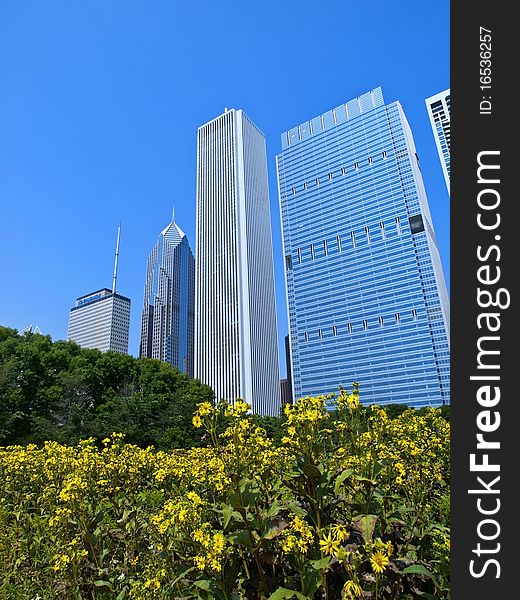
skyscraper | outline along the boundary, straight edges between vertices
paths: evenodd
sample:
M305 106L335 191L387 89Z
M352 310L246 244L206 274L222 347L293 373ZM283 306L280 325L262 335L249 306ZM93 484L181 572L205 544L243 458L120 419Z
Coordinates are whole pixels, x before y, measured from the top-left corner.
M450 89L448 89L425 100L439 156L446 184L448 189L448 193L450 193Z
M160 234L148 258L141 329L140 356L158 359L169 363L193 378L194 307L194 258L186 236L176 223L172 216L172 221Z
M102 351L112 351L122 353L128 353L130 314L131 300L107 288L104 288L78 298L70 312L68 328L68 339L73 341L85 348L96 348Z
M337 392L339 386L350 389L355 380L359 385L363 403L405 403L415 406L449 403L449 303L433 226L411 131L399 101L385 105L380 87L289 130L282 135L282 151L277 160L289 319L294 398Z
M280 400L275 299L265 137L242 110L226 109L224 113L198 129L197 162L197 207L195 376L214 389L217 400L223 399L232 402L240 397L252 405L254 412L266 415L279 414Z
M121 227L119 224L117 234L112 289L104 288L78 298L70 312L68 327L68 339L73 341L86 348L96 348L102 351L112 351L122 353L128 353L128 346L131 302L129 298L116 293L117 273Z

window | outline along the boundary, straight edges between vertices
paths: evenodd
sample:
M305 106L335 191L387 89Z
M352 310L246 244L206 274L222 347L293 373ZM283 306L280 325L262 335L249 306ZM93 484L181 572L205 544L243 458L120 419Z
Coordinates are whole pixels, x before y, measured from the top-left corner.
M328 172L328 177L329 181L332 180L333 176L331 172L329 174Z
M369 156L368 159L368 163L371 164L373 163L373 160L371 156Z
M334 325L332 328L332 330L333 336L337 336L337 327Z
M286 268L287 270L291 270L293 266L292 263L292 256L290 255L286 255L285 259L286 263Z
M325 256L328 256L328 249L327 242L328 241L324 240L323 241L324 252Z
M354 169L357 170L358 170L359 166L358 162L355 162L354 165Z
M304 340L307 341L309 340L308 332L306 330L304 333Z
M382 154L383 159L386 159L387 157L387 152L385 151L383 151Z
M384 240L386 239L386 235L385 226L383 221L380 221L380 226L382 239Z
M363 324L363 329L366 330L368 329L368 324L367 320L364 319L362 322Z
M425 230L423 220L421 214L420 214L409 217L409 221L411 230L411 233L414 234L419 233Z
M412 316L413 320L417 320L418 318L417 310L416 309L412 309Z
M365 226L365 230L367 241L370 245L371 242L369 226Z
M304 190L307 190L307 182L304 182L303 185Z
M356 247L355 232L353 231L351 231L351 237L352 245L354 248Z
M395 321L398 325L400 322L400 313L396 312L394 316L395 316Z
M316 177L315 181L317 186L321 185L320 184L320 181L318 177Z
M382 316L379 316L379 323L380 327L383 327L384 325L384 320Z
M302 255L301 250L299 247L297 250L298 264L301 264L302 262Z
M294 187L292 187L292 194L295 195L296 193L296 188Z
M347 329L348 333L352 333L352 325L349 321L349 323L347 323Z
M400 223L400 219L397 215L397 217L395 217L396 226L398 235L401 235L402 233L401 225Z
M319 329L318 330L318 335L320 339L323 339L323 332L321 328Z
M341 167L341 173L342 175L346 175L347 171L348 170L344 167Z
M341 239L340 235L337 235L336 238L338 250L340 252L342 252L342 246Z
M310 248L311 259L314 260L315 258L314 244L312 244L311 243Z

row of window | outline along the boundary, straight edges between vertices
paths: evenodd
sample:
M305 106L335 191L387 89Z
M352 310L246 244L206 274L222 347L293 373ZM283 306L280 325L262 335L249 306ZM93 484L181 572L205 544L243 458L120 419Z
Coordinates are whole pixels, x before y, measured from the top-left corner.
M338 234L332 242L328 240L324 240L319 244L311 243L309 246L309 253L311 260L315 260L319 248L323 250L323 255L328 256L330 251L334 248L340 253L344 250L345 238ZM368 244L372 244L372 237L376 231L380 234L382 240L386 240L387 236L387 231L384 221L379 221L379 227L370 229L370 226L365 226L364 231L365 237ZM424 225L421 215L416 215L409 218L412 235L424 230ZM352 248L356 248L358 242L355 231L351 230L347 240ZM403 232L401 224L400 217L396 216L394 222L397 235L401 236ZM302 247L297 247L296 254L298 264L302 264L304 256ZM286 262L286 268L290 271L293 267L292 255L289 254L285 256Z
M391 323L400 324L401 322L401 312L395 312ZM317 335L318 339L324 339L326 336L325 330L320 327L317 331ZM385 320L383 316L379 316L377 322L379 329L385 326ZM361 323L363 331L369 330L369 320L363 319ZM355 330L351 322L348 322L346 326L346 332L350 334ZM333 325L331 329L332 337L338 337L338 326ZM412 309L411 313L412 319L414 321L418 320L418 314L416 309ZM305 341L309 341L311 338L311 334L306 330L303 335Z
M329 172L323 177L316 177L312 180L308 182L304 180L302 189L307 190L310 185L314 185L319 186L322 181L331 181L335 177L334 172ZM356 160L350 168L355 170L355 171L359 170L362 163ZM342 175L347 175L348 171L347 167L341 167L337 174ZM295 195L299 191L297 186L293 186L291 189L292 194ZM371 155L367 159L367 164L373 164L374 159ZM383 150L381 154L383 159L387 159L387 152ZM284 199L288 196L286 194L282 194L282 199Z

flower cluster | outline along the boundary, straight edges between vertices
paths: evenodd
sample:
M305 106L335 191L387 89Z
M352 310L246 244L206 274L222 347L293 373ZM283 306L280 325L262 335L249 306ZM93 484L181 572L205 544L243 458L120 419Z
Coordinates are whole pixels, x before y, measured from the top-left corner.
M39 447L32 445L0 448L0 567L4 575L0 587L0 597L33 598L42 591L45 597L108 597L142 600L169 598L267 598L280 588L307 598L327 596L344 600L411 598L417 593L446 599L449 594L449 533L446 508L449 504L449 426L438 410L406 411L393 419L380 407L363 408L357 384L351 392L303 399L285 408L281 443L268 435L251 416L251 406L239 399L233 404L200 403L192 421L205 432L207 446L166 452L127 444L119 433L100 441L89 438L70 448L50 441ZM421 564L413 573L403 572L403 565Z

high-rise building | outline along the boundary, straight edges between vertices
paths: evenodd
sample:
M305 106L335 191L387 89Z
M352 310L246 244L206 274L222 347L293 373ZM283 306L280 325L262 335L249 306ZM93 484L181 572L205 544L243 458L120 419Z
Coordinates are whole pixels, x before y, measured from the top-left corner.
M449 402L449 303L438 249L412 134L401 105L398 101L385 105L380 87L289 130L282 135L282 151L277 161L290 332L293 394L295 398L337 392L339 386L351 389L353 381L359 383L363 403L405 403L412 406L437 405Z
M140 357L155 358L170 364L193 378L194 318L194 258L185 233L181 230L172 217L172 221L160 234L148 258L142 317L140 349Z
M450 191L450 88L440 93L426 99L426 104L441 164L446 184L448 189L448 194Z
M68 339L73 341L85 348L96 348L102 351L112 351L122 353L128 353L130 314L131 300L107 288L104 288L78 298L70 312L68 327Z
M254 412L265 415L279 415L280 398L275 298L265 137L242 110L226 109L224 113L198 129L197 160L197 203L195 376L213 388L217 400L222 399L233 402L239 397L251 404Z
M126 297L116 293L116 287L121 225L119 225L117 234L112 289L104 288L78 298L70 312L68 327L68 339L73 341L85 348L94 348L104 351L112 351L122 353L128 353L128 348L131 300Z

